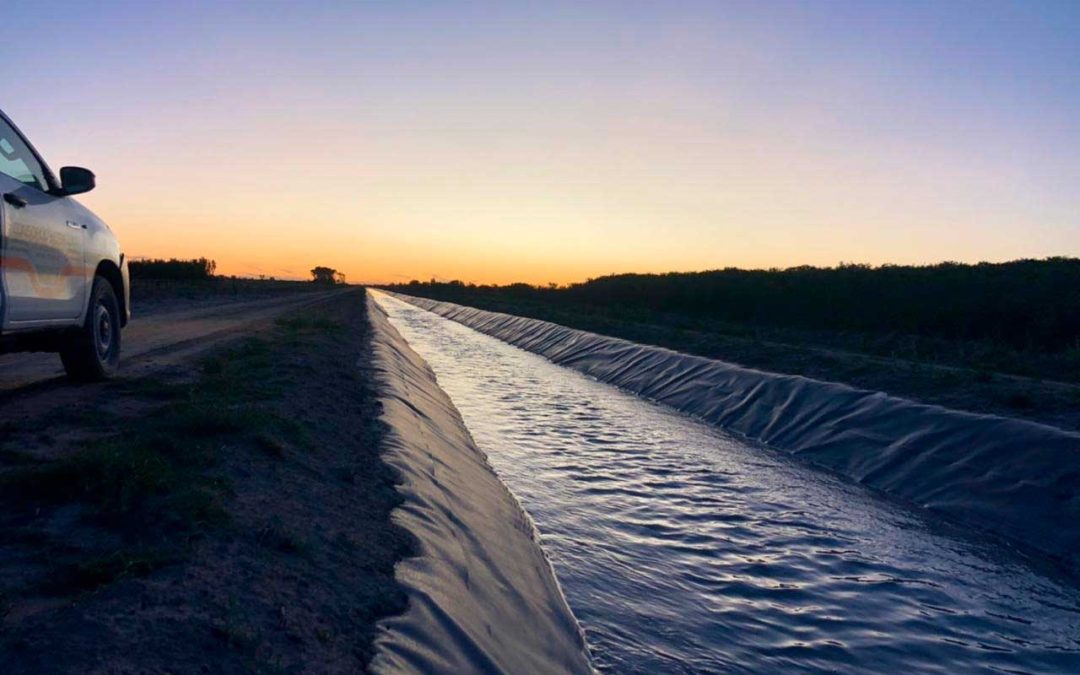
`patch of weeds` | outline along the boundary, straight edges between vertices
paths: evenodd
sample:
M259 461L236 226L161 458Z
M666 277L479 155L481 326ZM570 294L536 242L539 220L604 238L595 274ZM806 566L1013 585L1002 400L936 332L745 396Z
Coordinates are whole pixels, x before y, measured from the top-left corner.
M1020 391L1014 391L1007 396L1004 403L1011 408L1018 410L1032 410L1035 406L1035 402L1033 398L1029 393Z
M350 466L338 466L333 469L332 472L338 479L347 484L354 484L356 481L356 472L354 468Z
M381 617L401 614L407 605L407 597L403 591L394 584L383 584L367 599L367 605L356 609L355 617L357 621L365 623L373 622Z
M285 445L275 438L265 433L259 433L254 438L254 442L257 448L267 455L276 459L281 459L285 457L286 453L286 449Z
M0 463L10 466L16 466L36 464L42 461L31 454L18 450L10 449L0 449Z
M854 360L842 365L847 375L852 376L866 375L874 371L874 364L861 359L852 359Z
M310 449L314 446L309 429L303 424L295 419L275 417L276 425L285 438L292 444Z
M249 626L241 624L231 624L224 621L214 621L211 625L211 630L213 634L231 648L245 654L254 654L258 643L258 636L255 630Z
M320 626L315 629L315 637L320 643L326 645L334 641L334 632L328 628Z
M260 641L257 631L242 619L238 604L234 598L230 598L224 616L211 622L211 630L212 634L232 649L248 656L254 656Z
M233 363L242 362L246 362L250 364L265 365L270 363L271 351L271 345L267 340L256 337L250 337L242 340L239 345L228 352L230 359Z
M131 549L117 551L112 554L64 563L57 565L42 591L52 595L67 595L88 591L122 579L142 577L176 560L176 554L171 554L161 549Z
M289 530L278 517L274 517L258 531L256 537L259 543L265 547L284 553L293 554L300 554L306 551L308 544L301 536Z
M302 316L293 316L280 318L275 321L276 325L293 333L302 333L333 334L339 332L345 328L342 323L323 318Z
M104 512L119 513L132 510L153 495L164 493L175 487L179 476L169 460L153 443L134 443L116 442L104 444L74 456L68 461L59 461L53 467L53 471L43 470L41 486L54 497L60 497L64 489L76 488L84 499Z
M929 374L929 383L942 387L950 387L966 385L970 383L970 375L962 371L940 368L931 367Z
M46 428L53 428L63 426L68 426L84 428L90 428L107 426L116 423L117 417L114 413L99 408L82 407L78 408L61 408L50 413L40 422L40 426Z
M40 529L31 527L21 527L17 526L13 527L5 526L4 535L4 539L6 543L41 547L49 545L51 540L48 534Z
M225 366L224 360L219 357L212 357L205 360L202 365L201 371L203 375L209 375L211 376L220 375L224 372Z
M255 409L242 405L231 404L208 405L209 401L199 401L172 407L159 421L162 431L169 431L194 439L219 437L237 433L253 428L257 428L266 416Z
M154 436L97 443L60 460L14 469L0 478L0 487L7 496L18 498L26 508L34 504L59 505L75 502L87 504L97 518L122 530L127 530L136 540L146 533L145 528L156 530L166 526L187 529L195 525L221 521L224 516L213 489L200 474L205 462L192 462L193 453L178 461L180 451L171 439Z
M341 550L351 552L355 551L357 547L355 542L349 535L344 532L340 532L335 535L333 542L336 547Z
M190 384L170 382L154 377L145 377L132 380L121 381L117 386L117 390L122 393L132 395L141 399L147 399L155 401L173 401L189 397L191 390Z
M254 338L244 341L239 347L203 362L203 376L192 390L192 399L202 402L217 399L235 407L239 401L248 406L258 402L279 399L285 394L284 379L275 366L275 360L268 344L260 339Z
M253 665L257 672L266 675L285 675L293 671L288 668L280 655L275 655L268 657L262 657L260 661Z
M185 557L195 537L208 528L218 527L229 520L223 502L232 493L229 483L216 469L227 452L260 452L283 460L289 448L313 446L312 435L303 422L277 413L272 403L287 395L288 376L280 373L280 354L292 337L337 330L343 327L325 319L284 319L272 339L249 338L202 361L194 382L154 376L112 384L114 393L161 404L137 420L123 421L94 409L63 411L52 422L78 426L123 427L123 434L92 440L58 460L42 461L13 449L0 453L0 508L38 518L55 509L79 505L79 517L109 531L110 549L97 546L65 552L59 560L48 561L54 569L47 591L54 594L76 594L126 578L142 576ZM262 545L284 553L303 554L309 543L276 520L257 534ZM226 624L222 630L230 644L247 645L254 638ZM14 433L18 426L8 423L3 430Z

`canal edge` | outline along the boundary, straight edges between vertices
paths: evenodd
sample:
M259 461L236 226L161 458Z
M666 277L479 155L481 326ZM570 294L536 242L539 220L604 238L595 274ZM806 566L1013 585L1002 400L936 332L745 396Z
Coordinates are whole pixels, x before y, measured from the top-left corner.
M372 330L371 370L382 408L381 419L387 426L382 449L384 460L398 472L403 503L391 517L417 539L417 554L397 564L394 575L408 595L408 607L403 614L380 621L371 672L485 672L594 673L583 631L572 613L548 559L540 547L535 525L475 444L453 402L439 386L432 370L391 324L370 293L365 301Z
M1080 572L1080 434L1024 420L959 411L800 376L776 374L575 329L545 321L387 291L399 299L651 401L698 418L707 424L791 454L919 507L1004 538L1056 561L1073 576Z

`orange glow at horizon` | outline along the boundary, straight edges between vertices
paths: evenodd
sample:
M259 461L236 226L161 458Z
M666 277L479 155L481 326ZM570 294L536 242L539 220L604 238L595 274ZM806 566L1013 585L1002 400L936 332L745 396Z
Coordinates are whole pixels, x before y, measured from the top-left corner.
M53 166L83 164L96 172L99 188L81 198L115 229L129 257L214 258L221 274L304 279L315 265L334 266L354 282L399 282L432 278L480 283L565 283L613 273L818 265L997 261L1080 253L1080 98L1069 20L1041 21L1008 6L977 16L937 4L908 8L859 3L725 6L710 4L553 3L533 6L294 3L266 13L258 2L205 5L93 7L9 50L15 59L46 53L65 65L45 82L19 77L4 107Z
M520 147L500 158L469 158L415 147L432 164L425 174L404 150L411 143L400 139L381 148L356 134L357 154L386 173L349 163L314 166L309 184L297 185L290 171L264 159L254 162L224 154L212 160L237 179L228 191L173 163L144 191L132 194L122 188L141 179L127 170L126 157L98 168L101 188L85 198L117 231L130 255L153 257L209 257L218 261L220 274L306 278L314 265L335 266L355 282L389 283L432 278L480 283L566 283L611 273L685 271L727 267L782 267L803 264L832 265L839 262L898 263L993 260L1061 254L1061 247L1033 236L1020 241L1010 224L1027 218L1007 187L1018 179L972 166L919 167L916 156L888 169L920 176L899 185L872 162L840 160L810 151L802 158L758 142L720 142L707 138L657 137L644 128L626 137L579 139L574 147ZM609 163L621 145L634 148L646 141L657 149ZM927 198L944 187L969 199L938 203ZM993 211L967 206L984 194L998 195ZM153 187L175 185L185 173L187 185L180 191ZM526 158L546 155L542 165Z

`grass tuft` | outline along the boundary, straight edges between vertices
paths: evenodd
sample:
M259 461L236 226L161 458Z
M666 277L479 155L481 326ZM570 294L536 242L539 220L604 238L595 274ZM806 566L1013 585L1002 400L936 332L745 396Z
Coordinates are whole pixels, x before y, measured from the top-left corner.
M167 554L161 549L132 550L118 551L108 555L59 564L41 590L46 594L64 596L89 591L123 579L143 577L162 567L176 561L176 556Z
M291 554L302 554L308 549L308 542L300 535L286 528L280 518L274 517L258 531L257 540L265 547L279 552Z

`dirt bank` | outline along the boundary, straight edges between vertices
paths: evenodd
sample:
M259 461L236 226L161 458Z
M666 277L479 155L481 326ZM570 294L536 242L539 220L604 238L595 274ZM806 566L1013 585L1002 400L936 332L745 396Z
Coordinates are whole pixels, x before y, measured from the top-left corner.
M405 597L393 579L394 564L412 550L410 537L390 522L390 512L399 502L392 473L378 457L378 405L365 372L368 334L363 294L359 291L325 299L316 312L303 308L275 321L266 316L256 337L237 338L196 359L179 357L111 383L78 387L53 383L6 394L0 417L0 673L357 672L370 660L376 620L404 610Z

